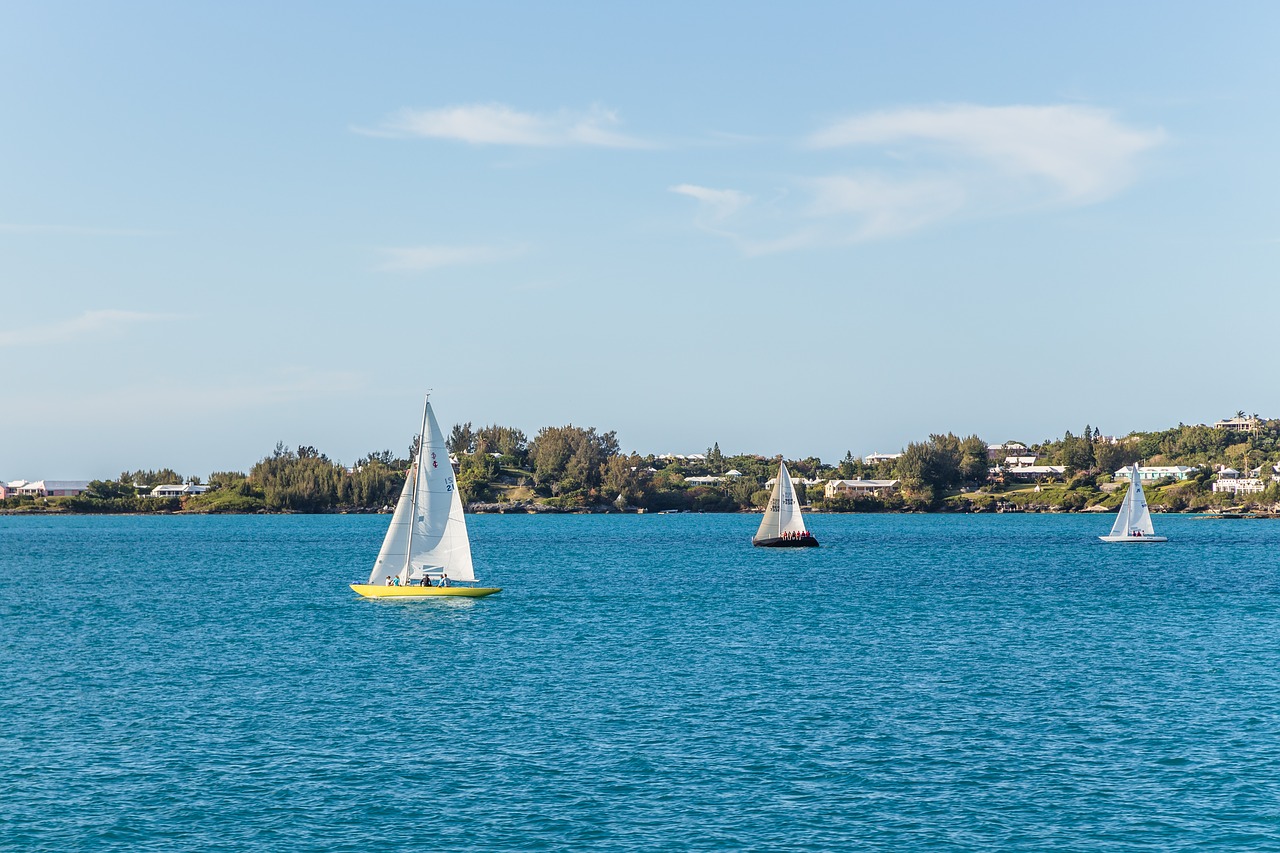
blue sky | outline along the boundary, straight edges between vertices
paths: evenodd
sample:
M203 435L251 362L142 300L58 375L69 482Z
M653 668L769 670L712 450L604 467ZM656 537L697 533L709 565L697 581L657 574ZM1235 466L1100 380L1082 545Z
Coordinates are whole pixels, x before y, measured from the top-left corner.
M246 469L277 443L308 443L348 463L370 450L406 448L429 387L442 422L598 425L640 452L750 451L826 457L894 450L935 430L1033 442L1092 424L1111 434L1216 419L1240 409L1280 417L1270 345L1277 295L1280 6L1270 3L990 3L308 4L52 3L10 3L0 19L0 263L0 479L113 476L126 468L169 466L187 474Z

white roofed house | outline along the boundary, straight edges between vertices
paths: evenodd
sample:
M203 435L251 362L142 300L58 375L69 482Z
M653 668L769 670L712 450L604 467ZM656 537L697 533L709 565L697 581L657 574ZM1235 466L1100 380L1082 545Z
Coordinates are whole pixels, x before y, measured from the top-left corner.
M1065 466L1059 465L1028 465L1024 466L1008 468L1005 473L1006 478L1029 481L1065 476Z
M209 487L204 485L190 484L170 484L168 485L159 485L153 488L149 496L160 498L171 498L202 494L208 491Z
M16 494L37 497L57 497L76 496L82 494L88 489L89 481L77 480L73 481L61 480L42 480L26 483L16 489Z
M1248 472L1251 476L1242 476L1241 471L1225 466L1220 468L1211 488L1214 493L1245 494L1254 494L1262 492L1265 488L1265 482L1258 476L1261 472Z
M1170 477L1178 481L1185 481L1198 469L1188 466L1139 466L1139 482L1148 482ZM1116 471L1113 476L1117 480L1130 480L1131 468L1123 468Z
M873 465L882 462L888 462L895 461L903 455L902 453L873 453L863 457L863 462L868 465Z

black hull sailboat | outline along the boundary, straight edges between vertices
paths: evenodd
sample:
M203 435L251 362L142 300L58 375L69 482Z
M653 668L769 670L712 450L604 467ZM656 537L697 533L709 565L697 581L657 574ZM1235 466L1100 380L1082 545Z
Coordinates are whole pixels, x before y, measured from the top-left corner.
M752 544L757 547L793 548L816 547L820 544L805 528L798 499L784 463L780 463L779 470L765 513L757 533L752 539Z
M798 548L807 547L819 547L819 542L811 535L792 539L777 538L753 539L753 544L757 547Z

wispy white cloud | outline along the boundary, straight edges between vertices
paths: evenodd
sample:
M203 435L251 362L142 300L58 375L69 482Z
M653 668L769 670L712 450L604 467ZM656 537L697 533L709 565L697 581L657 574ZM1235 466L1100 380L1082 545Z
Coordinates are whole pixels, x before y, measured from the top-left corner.
M749 255L818 246L854 243L901 236L954 218L1000 215L1047 207L1096 204L1122 191L1136 179L1142 155L1166 141L1164 130L1128 127L1107 110L1075 105L989 107L964 104L886 111L851 117L834 123L805 139L802 147L816 157L847 156L850 164L842 172L790 178L786 191L762 203L740 189L710 189L686 183L671 189L700 201L698 226L730 239Z
M651 147L649 143L619 131L620 120L615 112L596 107L584 112L564 110L548 114L522 112L500 103L488 103L419 110L405 109L394 114L375 129L354 128L358 132L374 135L458 140L473 144L543 147L585 146L617 148L638 148Z
M500 247L479 245L463 246L432 245L434 246L392 247L379 249L383 259L376 269L386 272L424 272L447 267L492 263L508 259L523 253L527 247L521 246Z
M996 107L963 104L928 108L903 109L850 117L812 134L807 143L815 148L924 144L934 146L928 153L955 161L970 159L975 165L1008 175L1042 179L1056 189L1063 201L1087 203L1104 199L1128 185L1135 175L1137 156L1165 141L1162 129L1137 129L1121 124L1110 111L1078 105Z
M74 317L54 322L5 331L0 330L0 347L55 344L62 345L83 340L110 336L140 324L177 319L176 315L150 313L107 309L88 311Z
M691 184L682 184L669 188L673 192L694 198L704 205L712 219L719 220L727 218L752 202L751 196L735 190L719 190Z
M962 208L966 200L965 188L956 182L934 178L908 179L887 179L879 174L828 176L801 181L800 186L810 189L813 198L803 213L810 218L822 219L847 217L852 221L845 240L855 242L892 237L911 232L955 213Z

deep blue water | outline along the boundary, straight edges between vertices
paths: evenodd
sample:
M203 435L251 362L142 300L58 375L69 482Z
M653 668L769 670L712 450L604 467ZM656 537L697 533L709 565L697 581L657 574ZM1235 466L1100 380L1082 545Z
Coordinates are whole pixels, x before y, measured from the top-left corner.
M1103 545L1108 516L814 516L822 549L751 549L752 516L470 516L478 575L506 590L490 599L390 603L360 600L345 584L368 573L388 516L0 518L0 848L21 850L834 849L1280 850L1280 522L1156 518L1167 545Z

